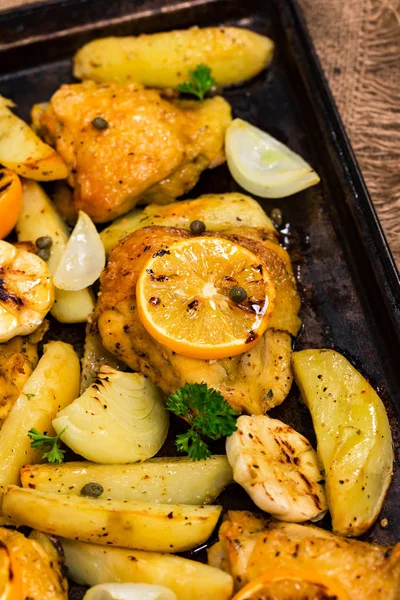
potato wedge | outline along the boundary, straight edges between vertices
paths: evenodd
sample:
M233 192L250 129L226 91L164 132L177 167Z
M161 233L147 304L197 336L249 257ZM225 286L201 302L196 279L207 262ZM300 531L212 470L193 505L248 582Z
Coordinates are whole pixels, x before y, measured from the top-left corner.
M16 229L19 242L29 241L34 243L39 236L50 236L53 241L51 252L48 264L51 274L55 273L62 255L64 253L69 236L69 231L41 186L33 181L23 181L23 207L17 223ZM93 296L89 288L78 291L64 291L56 288L55 301L50 313L59 321L65 323L74 323L85 322L94 309L94 301Z
M142 463L126 465L100 465L88 462L73 462L60 465L28 465L22 468L21 473L22 486L46 492L68 495L79 495L82 488L86 483L97 482L103 486L105 497L115 500L139 501L172 504L182 504L201 505L213 502L225 487L233 482L232 470L226 456L213 456L209 459L193 462L188 457L165 458L154 458Z
M326 488L328 504L332 517L333 530L337 533L349 536L358 536L365 532L378 517L391 481L393 469L393 455L391 431L384 405L375 391L359 372L340 354L332 350L304 350L293 354L294 375L304 401L310 410L317 439L319 457L325 470Z
M173 590L179 600L227 600L231 597L233 590L233 580L231 576L219 569L181 557L142 551L107 547L64 539L61 539L70 578L78 583L91 586L107 582L139 582L163 585Z
M41 458L41 454L30 446L31 441L28 436L29 429L34 428L41 432L47 431L49 435L54 435L52 421L58 410L66 406L76 398L79 388L80 369L79 360L73 348L68 344L59 341L47 343L44 353L33 373L24 386L20 395L3 425L0 431L0 505L4 486L19 483L20 470L25 464L38 462Z
M191 70L200 64L205 64L209 66L218 86L236 84L254 77L269 64L272 58L274 46L272 40L246 29L232 27L200 28L194 27L189 29L133 37L113 37L97 39L83 46L76 54L74 60L74 75L80 79L89 79L99 82L113 81L122 82L133 81L141 83L148 87L165 88L174 88L189 79Z
M3 500L3 511L6 516L18 525L25 525L49 533L81 541L163 552L179 552L191 549L207 540L216 526L221 510L220 506L198 506L145 503L141 502L124 502L104 499L50 494L27 488L20 488L13 485L8 487Z
M195 200L178 201L171 204L163 206L152 204L141 210L136 209L114 222L100 234L107 254L125 237L134 231L143 227L154 225L168 226L189 229L190 223L194 220L202 220L206 225L208 231L223 231L239 225L243 227L253 227L266 229L272 238L276 238L277 234L272 222L258 203L250 197L239 193L225 193L204 195Z
M24 177L40 181L47 181L67 178L68 172L67 166L55 150L41 140L31 128L21 119L14 114L10 109L13 103L0 96L0 163Z

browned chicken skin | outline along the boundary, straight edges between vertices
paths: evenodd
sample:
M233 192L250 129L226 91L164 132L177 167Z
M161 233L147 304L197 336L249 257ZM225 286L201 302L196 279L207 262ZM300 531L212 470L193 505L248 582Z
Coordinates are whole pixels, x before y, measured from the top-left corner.
M239 511L230 511L219 532L219 542L208 551L210 564L229 572L234 578L236 589L240 589L249 582L269 570L286 568L290 570L302 569L314 573L318 572L337 579L341 586L348 594L350 600L397 600L400 596L400 543L393 548L388 548L340 537L316 527L285 523L255 517L250 513Z
M214 167L224 162L224 134L231 120L230 105L220 96L202 102L164 99L158 91L145 88L139 84L98 84L86 82L81 84L63 85L53 96L48 106L38 105L32 110L33 125L57 150L69 167L69 182L74 189L74 206L88 213L94 221L100 223L109 221L127 212L139 202L168 203L191 189L204 169ZM92 123L97 116L103 119L103 129L96 128Z
M12 569L10 573L10 579L12 596L7 594L7 598L11 598L23 600L67 600L68 594L68 583L61 571L60 564L49 554L45 551L41 544L34 540L26 538L23 534L13 530L0 527L0 545L7 553L11 560Z
M138 316L136 304L135 289L138 277L146 262L155 252L191 235L187 230L169 227L152 226L135 231L122 240L111 253L109 262L101 277L101 289L97 309L97 322L104 346L134 370L143 372L166 393L171 393L187 382L204 382L220 391L236 410L259 414L281 403L288 393L292 382L291 361L291 336L297 333L300 323L297 315L300 303L292 274L287 270L283 257L290 262L285 251L269 238L268 231L264 235L261 229L252 228L250 237L250 228L243 231L248 237L238 234L236 229L231 235L220 233L205 234L221 237L225 237L245 247L255 254L269 271L276 287L276 304L268 330L249 351L241 355L226 359L208 361L180 356L157 342L145 329Z
M38 358L37 343L29 336L24 337L18 336L5 343L0 345L0 428L20 394L24 385L32 373L38 362Z

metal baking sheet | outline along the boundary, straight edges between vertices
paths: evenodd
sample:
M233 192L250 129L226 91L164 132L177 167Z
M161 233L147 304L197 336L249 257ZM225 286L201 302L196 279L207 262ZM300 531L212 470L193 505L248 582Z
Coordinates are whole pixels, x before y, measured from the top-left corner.
M389 527L383 530L378 522L364 538L386 544L394 543L400 539L399 501L400 473L398 462L400 389L400 283L399 276L313 48L296 0L196 0L192 1L128 0L113 3L106 0L51 0L46 3L0 14L0 93L16 101L18 114L27 119L33 103L47 100L61 83L72 81L71 56L84 43L99 36L136 34L188 27L228 24L246 27L270 36L277 44L273 64L256 78L244 85L224 90L224 95L231 104L235 116L245 119L268 131L306 158L321 176L321 184L287 199L277 201L259 200L267 213L277 205L283 210L282 241L289 249L294 265L302 300L303 329L296 342L296 348L327 347L341 351L374 385L385 402L391 425L397 457L393 482L381 516L388 519ZM312 438L311 418L300 401L298 389L294 385L289 398L272 413ZM191 197L204 193L234 191L239 189L230 176L226 165L203 174ZM249 507L245 494L234 485L220 497L224 507ZM57 326L56 335L71 340L78 346L82 343L83 328ZM70 593L77 599L82 592L74 587Z

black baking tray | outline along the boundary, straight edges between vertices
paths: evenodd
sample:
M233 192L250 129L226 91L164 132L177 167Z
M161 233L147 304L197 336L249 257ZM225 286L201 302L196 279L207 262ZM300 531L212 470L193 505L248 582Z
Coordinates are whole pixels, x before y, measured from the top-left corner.
M391 545L400 539L400 514L399 510L400 472L398 463L400 388L400 282L398 273L317 58L300 10L295 0L209 0L180 1L144 0L123 0L119 2L79 0L51 1L0 13L0 93L17 103L17 112L26 119L33 103L47 100L61 83L72 81L71 56L83 43L100 36L137 34L198 25L203 26L229 24L246 27L270 36L276 42L276 53L272 65L255 79L244 85L224 90L224 95L233 107L234 115L246 119L269 132L305 157L321 176L321 184L282 201L259 200L267 212L278 205L283 211L282 241L290 251L303 301L301 314L304 326L296 344L297 348L323 347L334 348L346 355L377 389L386 405L391 425L396 453L395 475L381 517L388 518L388 529L380 528L380 519L364 538ZM298 389L294 386L286 402L272 413L311 437L310 416L300 402ZM190 197L209 192L227 192L239 189L230 176L226 165L204 173ZM233 486L221 498L225 507L240 507L244 496ZM59 326L56 334L71 339L79 346L82 341L82 328Z

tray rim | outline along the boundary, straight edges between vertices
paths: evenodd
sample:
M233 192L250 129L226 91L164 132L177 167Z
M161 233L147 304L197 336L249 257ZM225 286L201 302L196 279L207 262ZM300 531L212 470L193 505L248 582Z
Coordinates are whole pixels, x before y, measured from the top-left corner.
M377 213L356 158L317 53L298 0L268 0L280 8L284 7L292 23L297 42L307 61L306 78L315 95L315 100L325 121L327 135L338 159L338 163L349 186L352 200L353 217L362 240L372 269L383 294L387 308L400 342L400 275ZM68 6L90 5L92 0L39 0L30 4L0 10L0 24L10 19L19 18L23 19L34 12L46 12L53 9L59 5ZM57 39L72 33L77 27L71 27L66 29L59 29L48 33L26 38L21 37L18 41L0 46L0 50L23 45L49 38ZM95 29L106 23L116 23L127 20L136 10L136 1L132 0L132 10L126 15L97 20L83 25L86 30ZM162 9L168 12L187 7L187 0L174 0L171 4ZM229 0L193 0L193 5L219 4L221 1L229 4Z
M371 265L379 268L374 270L379 279L386 276L386 281L389 285L393 303L397 323L400 331L400 274L373 202L370 195L334 98L305 21L304 15L297 0L273 0L278 4L283 1L289 10L296 25L296 32L307 57L313 72L308 75L313 79L318 95L318 104L326 109L324 114L326 121L330 124L329 131L329 137L338 157L341 168L346 171L346 178L350 181L352 188L351 193L355 207L365 211L367 220L362 223L364 231L360 232L364 239L367 232L372 234L373 248L366 244L366 248ZM358 226L360 224L360 214L354 214ZM375 249L384 253L383 257ZM378 250L378 245L382 246Z

